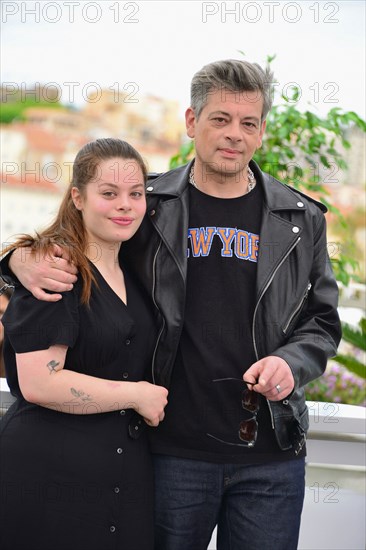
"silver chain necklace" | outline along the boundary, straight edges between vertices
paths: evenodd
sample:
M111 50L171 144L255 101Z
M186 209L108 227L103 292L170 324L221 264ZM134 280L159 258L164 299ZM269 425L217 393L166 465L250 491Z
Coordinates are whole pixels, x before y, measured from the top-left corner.
M247 168L248 180L248 186L246 194L250 193L254 188L256 184L256 180L254 175L248 164ZM194 164L195 166L194 162L193 164L190 171L189 177L189 181L195 188L199 189L196 183L194 176Z

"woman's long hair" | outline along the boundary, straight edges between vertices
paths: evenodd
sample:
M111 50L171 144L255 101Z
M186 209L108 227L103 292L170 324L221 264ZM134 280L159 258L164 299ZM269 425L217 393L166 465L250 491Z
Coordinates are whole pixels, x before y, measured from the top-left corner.
M86 144L78 153L74 162L72 180L65 194L54 222L48 227L33 236L24 234L14 243L5 248L2 252L2 255L17 248L30 247L33 253L45 257L51 250L53 245L58 245L67 250L70 260L78 269L83 282L83 287L81 299L82 303L89 303L92 283L95 279L86 255L88 243L82 213L75 207L71 195L71 188L77 187L81 195L85 196L85 187L97 174L98 167L102 161L114 158L121 158L136 161L142 171L145 183L147 179L147 169L141 156L131 145L124 141L112 138L104 138Z

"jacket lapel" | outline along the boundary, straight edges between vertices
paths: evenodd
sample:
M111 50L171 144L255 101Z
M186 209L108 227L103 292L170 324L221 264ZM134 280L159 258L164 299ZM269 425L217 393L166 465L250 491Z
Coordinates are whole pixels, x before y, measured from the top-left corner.
M153 197L156 193L161 199L153 214L150 210L150 217L152 222L175 261L184 280L186 280L187 264L187 247L189 212L189 188L187 184L190 167L190 164L177 169L178 170L165 174L154 181L148 188L148 193Z
M259 297L278 267L286 256L289 251L296 246L300 239L303 230L301 222L302 216L297 214L307 209L306 203L300 200L298 195L288 187L273 178L267 174L260 172L260 181L263 187L264 197L260 235L260 240L259 255L257 267L257 298ZM295 212L297 222L293 221Z

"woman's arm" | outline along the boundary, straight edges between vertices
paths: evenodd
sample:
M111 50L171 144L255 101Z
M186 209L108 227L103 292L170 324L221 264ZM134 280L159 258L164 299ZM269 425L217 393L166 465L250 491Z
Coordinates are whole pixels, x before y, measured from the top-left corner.
M138 382L112 381L64 369L67 347L62 345L55 345L45 350L16 354L19 385L24 398L28 401L60 412L74 414L94 414L129 408L136 410L150 425L157 426L164 416L164 409L167 403L167 397L168 391L164 387L154 385L144 381Z

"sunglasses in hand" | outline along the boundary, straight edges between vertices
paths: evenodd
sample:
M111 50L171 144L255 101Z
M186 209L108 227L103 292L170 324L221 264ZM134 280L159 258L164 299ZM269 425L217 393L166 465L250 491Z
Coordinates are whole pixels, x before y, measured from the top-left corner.
M243 409L252 413L252 417L246 420L241 421L237 429L238 439L240 442L235 443L227 441L208 433L206 435L222 443L229 445L249 447L249 448L254 446L256 442L258 433L258 428L257 415L260 405L260 397L258 393L245 387L241 394L241 405ZM246 383L243 379L231 378L222 378L213 380L214 383L232 381L238 382L242 384Z

